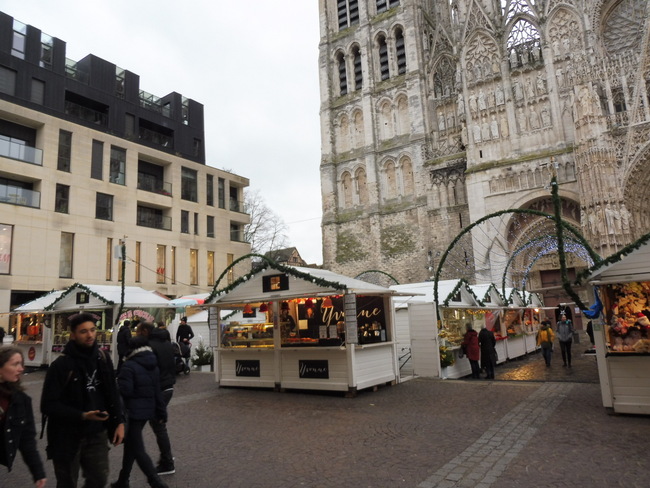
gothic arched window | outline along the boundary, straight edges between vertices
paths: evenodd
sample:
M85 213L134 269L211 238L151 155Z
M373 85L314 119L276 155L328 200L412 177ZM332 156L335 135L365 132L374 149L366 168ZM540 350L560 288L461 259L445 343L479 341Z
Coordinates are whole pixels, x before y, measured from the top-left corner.
M361 55L359 46L355 45L352 49L352 53L354 74L353 83L354 81L353 91L361 90L362 86L362 81L363 79L362 72Z
M380 76L380 80L385 80L389 78L388 46L387 45L386 38L382 33L377 39L378 56L379 60Z
M433 76L434 94L435 98L440 98L444 96L449 96L455 92L454 84L455 78L455 70L454 66L449 58L443 57L437 64Z
M397 66L397 71L398 75L406 74L406 62L405 41L403 31L400 27L395 30L395 43Z
M338 0L337 3L338 22L339 30L344 29L352 25L359 23L359 15L358 0Z
M355 176L357 184L357 191L359 199L359 203L364 205L368 203L367 176L364 168L360 168L355 172Z
M395 165L393 161L389 161L385 166L386 190L386 194L387 198L395 198L397 195L397 186Z
M339 52L336 56L337 63L339 84L340 94L342 96L347 94L347 75L346 70L345 57L343 53Z
M508 55L511 69L513 69L528 65L533 65L541 62L542 60L540 37L538 30L529 22L523 19L516 21L511 30L507 42Z
M377 14L381 13L397 6L399 6L400 2L399 0L376 0L376 4Z
M414 193L414 180L412 164L409 158L406 157L401 160L401 170L403 185L403 193L409 195Z
M610 54L633 49L638 51L643 34L643 30L645 22L645 15L647 0L623 0L616 5L606 16L603 22L603 40L605 47Z
M346 171L341 177L341 181L343 193L343 207L351 207L353 204L352 194L353 194L353 186L352 178L350 173Z
M409 123L408 100L405 94L398 97L397 102L396 133L399 135L407 134L409 131L410 121Z
M353 130L353 144L355 148L363 147L364 143L364 128L363 115L361 110L356 110L352 116Z

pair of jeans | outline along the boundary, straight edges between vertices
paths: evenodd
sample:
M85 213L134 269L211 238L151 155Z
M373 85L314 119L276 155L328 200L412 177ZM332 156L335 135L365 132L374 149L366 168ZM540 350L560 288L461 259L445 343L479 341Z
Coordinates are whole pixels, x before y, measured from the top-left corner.
M128 420L124 442L124 450L123 454L122 467L119 475L118 484L127 486L134 462L136 462L141 470L145 475L149 483L153 485L159 478L154 465L151 459L146 452L143 437L143 429L148 420L141 420L129 418Z
M571 355L572 339L567 340L569 341L559 341L560 345L560 348L564 365L572 366L571 365Z
M544 358L547 367L551 365L552 352L552 348L546 348L542 347L541 350L542 350L542 354Z
M76 488L78 483L79 469L81 468L84 479L83 488L104 488L107 484L109 472L109 465L108 454L109 450L107 432L103 430L99 432L85 435L81 440L80 446L72 460L67 460L53 459L53 465L58 488Z
M160 452L160 457L159 464L168 467L173 466L174 462L171 449L171 445L167 429L166 423L162 423L155 420L150 420L149 423L155 435ZM168 406L173 395L174 389L170 388L162 391L162 396L166 407Z

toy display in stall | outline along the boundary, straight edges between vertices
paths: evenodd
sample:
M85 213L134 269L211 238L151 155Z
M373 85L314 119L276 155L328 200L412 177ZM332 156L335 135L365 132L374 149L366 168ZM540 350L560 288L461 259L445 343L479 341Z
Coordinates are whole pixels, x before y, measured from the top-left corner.
M616 284L608 287L610 306L607 321L609 325L608 330L608 340L610 351L623 352L650 353L650 282L632 282L621 284Z

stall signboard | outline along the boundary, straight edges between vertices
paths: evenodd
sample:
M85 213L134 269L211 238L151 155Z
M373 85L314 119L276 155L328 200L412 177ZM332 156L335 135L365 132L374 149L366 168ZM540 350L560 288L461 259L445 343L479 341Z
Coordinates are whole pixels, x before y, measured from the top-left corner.
M289 290L289 280L288 275L284 274L279 274L275 275L268 275L262 277L262 291L265 293L275 292Z
M329 379L329 360L299 360L299 378L320 379Z
M239 359L235 361L236 372L236 376L241 377L260 377L260 360L243 360Z

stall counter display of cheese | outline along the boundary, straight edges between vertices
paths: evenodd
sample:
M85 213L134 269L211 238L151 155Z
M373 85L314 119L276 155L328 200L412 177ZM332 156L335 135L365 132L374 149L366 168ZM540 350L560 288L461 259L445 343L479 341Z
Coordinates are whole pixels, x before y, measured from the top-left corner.
M627 283L609 285L602 288L606 313L608 353L643 353L650 354L650 282L631 282Z

